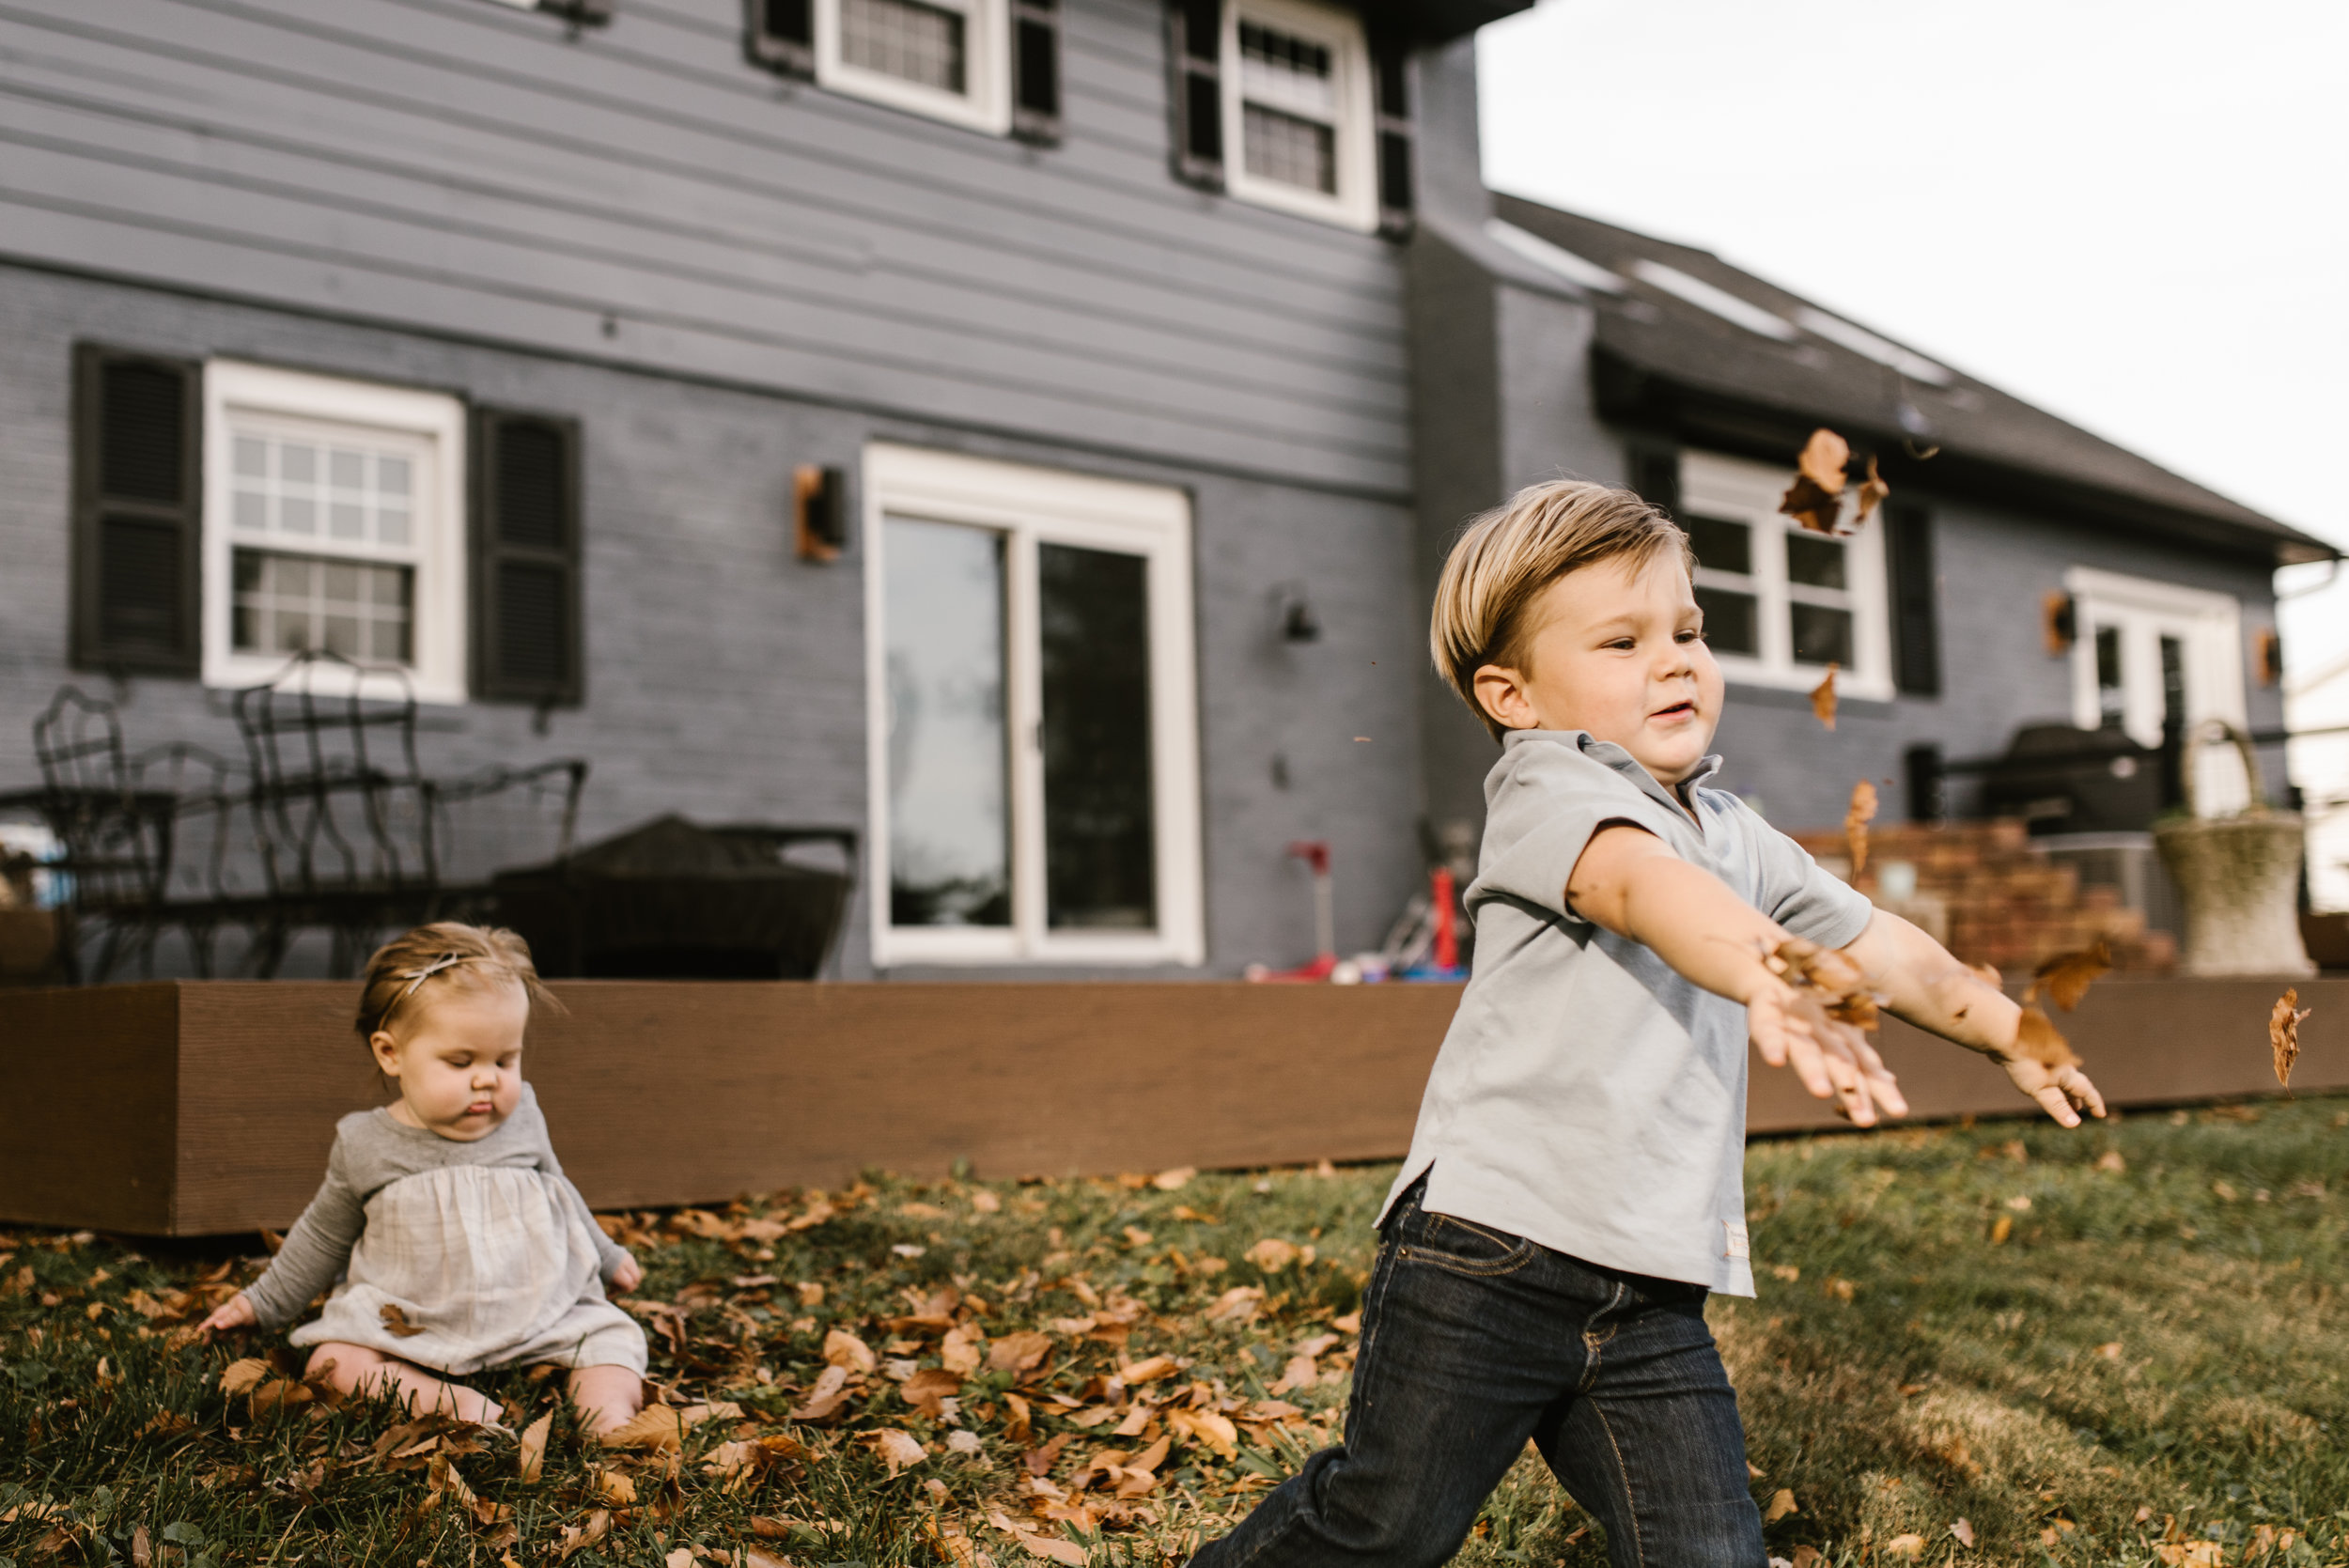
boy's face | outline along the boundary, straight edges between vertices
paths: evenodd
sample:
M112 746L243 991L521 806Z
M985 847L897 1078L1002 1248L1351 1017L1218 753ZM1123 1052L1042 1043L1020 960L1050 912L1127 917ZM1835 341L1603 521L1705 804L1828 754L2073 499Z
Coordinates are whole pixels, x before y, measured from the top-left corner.
M1709 752L1724 699L1724 679L1702 636L1702 616L1681 561L1675 552L1660 552L1641 567L1623 557L1568 573L1548 584L1529 609L1533 629L1527 640L1529 670L1482 666L1475 677L1476 695L1496 720L1511 729L1579 730L1622 747L1665 786L1677 785Z

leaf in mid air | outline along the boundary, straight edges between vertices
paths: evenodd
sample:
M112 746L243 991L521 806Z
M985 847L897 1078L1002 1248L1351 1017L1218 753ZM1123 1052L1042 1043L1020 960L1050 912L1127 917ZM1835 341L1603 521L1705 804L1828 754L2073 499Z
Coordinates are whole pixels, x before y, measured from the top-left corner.
M2091 985L2112 968L2112 957L2108 941L2101 938L2091 947L2058 955L2040 964L2023 1000L2035 1001L2043 992L2059 1009L2069 1011L2076 1007Z
M1830 661L1821 683L1810 692L1810 698L1814 713L1825 728L1831 732L1835 729L1838 702L1835 683L1840 664Z
M2288 1088L2290 1074L2299 1053L2298 1026L2313 1009L2295 1009L2297 999L2296 987L2291 987L2276 1001L2268 1023L2275 1072L2280 1085Z
M2047 1066L2060 1068L2077 1064L2080 1061L2047 1014L2034 1003L2026 1003L2022 1009L2017 1031L2017 1048L2024 1055Z
M1863 778L1853 788L1844 820L1844 827L1851 862L1851 875L1856 879L1863 870L1868 859L1868 824L1877 814L1879 801L1876 788L1871 780Z
M1859 486L1854 526L1862 525L1890 494L1890 486L1884 482L1878 474L1876 458L1872 455L1868 459L1866 476Z

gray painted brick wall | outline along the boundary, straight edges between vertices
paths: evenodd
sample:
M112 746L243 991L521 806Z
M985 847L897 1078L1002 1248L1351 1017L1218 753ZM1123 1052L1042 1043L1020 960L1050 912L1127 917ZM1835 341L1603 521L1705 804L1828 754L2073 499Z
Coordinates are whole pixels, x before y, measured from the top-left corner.
M1311 956L1311 901L1302 872L1282 853L1290 839L1327 836L1335 846L1341 941L1348 951L1375 944L1418 879L1415 679L1421 631L1407 568L1412 520L1401 505L1160 464L1109 460L1082 451L631 371L0 266L0 789L34 781L28 725L60 682L70 679L118 699L133 746L181 738L236 752L226 695L188 681L135 678L119 685L65 668L70 346L84 337L168 353L238 355L338 374L459 390L485 402L575 415L583 426L587 702L535 733L530 710L487 704L430 710L425 765L437 774L576 753L593 761L582 831L590 839L666 810L700 819L863 824L865 793L863 592L857 551L826 567L796 561L786 519L790 469L802 461L854 467L867 441L901 441L1187 488L1194 502L1209 973ZM1274 635L1272 589L1301 586L1325 628L1319 643L1293 646ZM869 973L861 898L838 972Z

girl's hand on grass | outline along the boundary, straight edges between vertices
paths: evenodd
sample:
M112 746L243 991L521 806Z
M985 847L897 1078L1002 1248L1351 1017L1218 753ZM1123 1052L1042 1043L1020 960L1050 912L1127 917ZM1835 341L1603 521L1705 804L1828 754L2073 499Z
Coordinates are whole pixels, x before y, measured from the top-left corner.
M623 1253L622 1259L614 1268L611 1283L615 1290L623 1293L631 1291L641 1283L644 1278L644 1270L631 1254Z
M257 1322L257 1316L247 1296L241 1291L214 1310L200 1325L201 1332L220 1332L255 1326Z
M1894 1079L1861 1030L1830 1017L1815 999L1773 977L1756 989L1747 1002L1750 1040L1770 1066L1792 1066L1809 1093L1819 1098L1834 1100L1836 1111L1860 1127L1875 1125L1878 1104L1889 1115L1905 1115L1907 1108Z
M2101 1119L2107 1111L2099 1091L2077 1064L2053 1067L2027 1056L2014 1055L2001 1058L1999 1063L2017 1088L2039 1104L2052 1119L2067 1128L2081 1126L2081 1110Z

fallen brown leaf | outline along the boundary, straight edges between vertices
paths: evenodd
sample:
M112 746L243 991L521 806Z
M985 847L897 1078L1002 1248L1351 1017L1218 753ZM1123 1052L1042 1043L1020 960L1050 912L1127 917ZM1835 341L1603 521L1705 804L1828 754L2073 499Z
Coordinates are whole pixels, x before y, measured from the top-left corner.
M1922 1555L1926 1543L1921 1535L1914 1533L1903 1533L1892 1538L1885 1544L1884 1552L1889 1556L1914 1560Z
M1004 1432L1005 1438L1015 1444L1025 1446L1033 1439L1032 1408L1028 1401L1018 1394L1006 1393L1003 1397L1009 1419L1005 1421Z
M551 1410L527 1425L520 1435L517 1464L519 1478L524 1483L536 1483L540 1477L554 1413Z
M2112 968L2112 955L2107 939L2100 938L2091 947L2057 955L2039 965L2022 1001L2031 1002L2043 991L2057 1007L2067 1012L2075 1008L2093 982Z
M1976 1532L1968 1518L1960 1517L1950 1528L1949 1532L1963 1546L1969 1549L1976 1545Z
M1265 1287L1253 1285L1234 1286L1222 1293L1204 1315L1207 1322L1225 1322L1247 1323L1254 1320L1266 1296Z
M147 1528L143 1523L134 1528L130 1545L130 1558L133 1568L153 1568L153 1552L151 1540Z
M1003 1336L995 1340L990 1346L988 1363L992 1370L1022 1374L1034 1370L1051 1351L1053 1344L1052 1336L1036 1330L1027 1330Z
M2014 1226L2013 1215L2001 1214L1995 1218L1990 1228L1988 1240L1992 1246L2004 1245L2011 1236Z
M1833 731L1835 727L1838 704L1836 682L1839 665L1831 660L1820 684L1810 692L1810 698L1815 716L1827 730Z
M1765 1523L1774 1523L1782 1518L1799 1512L1799 1508L1792 1489L1781 1488L1774 1492L1764 1511Z
M226 1395L234 1395L248 1391L272 1375L273 1370L269 1362L257 1358L243 1358L233 1362L220 1374L220 1389Z
M560 1526L557 1548L557 1561L568 1561L570 1557L600 1541L609 1531L612 1521L612 1513L605 1509L595 1509L580 1526Z
M1851 861L1851 875L1856 879L1865 868L1868 856L1868 825L1877 814L1879 807L1878 793L1873 782L1864 778L1854 784L1843 824Z
M402 1310L397 1304L386 1301L380 1308L380 1319L384 1329L397 1338L410 1338L426 1332L424 1327L409 1323Z
M1172 1408L1164 1412L1167 1426L1189 1439L1205 1445L1227 1461L1236 1457L1238 1434L1237 1426L1226 1417L1213 1410L1183 1408Z
M834 1328L828 1332L823 1343L822 1358L829 1364L869 1375L877 1369L878 1361L875 1353L860 1337L844 1329Z
M682 1446L683 1423L677 1411L666 1405L647 1405L629 1421L603 1435L599 1440L603 1447L614 1449L643 1448L659 1450L677 1449Z
M899 1391L905 1401L933 1421L943 1419L942 1400L957 1396L963 1385L964 1377L954 1372L941 1368L921 1370L899 1385Z
M790 1411L791 1420L806 1422L824 1421L834 1416L850 1396L847 1387L848 1376L847 1368L831 1364L819 1376L804 1402Z
M909 1434L899 1429L883 1429L869 1435L868 1440L878 1455L887 1467L890 1476L894 1477L909 1467L926 1461L927 1454L922 1444Z
M2281 1086L2288 1088L2290 1075L2299 1054L2298 1027L2313 1009L2295 1009L2297 1001L2296 986L2288 989L2274 1004L2268 1027L2275 1073Z
M984 1361L978 1341L972 1332L957 1327L946 1333L941 1344L941 1360L946 1370L966 1376L976 1374Z
M1160 1172L1152 1179L1152 1187L1160 1191L1175 1191L1186 1186L1197 1174L1196 1168L1187 1166L1171 1169Z
M1280 1238L1267 1237L1260 1239L1249 1248L1243 1255L1248 1262L1265 1273L1276 1273L1287 1267L1299 1259L1301 1250L1296 1245Z

